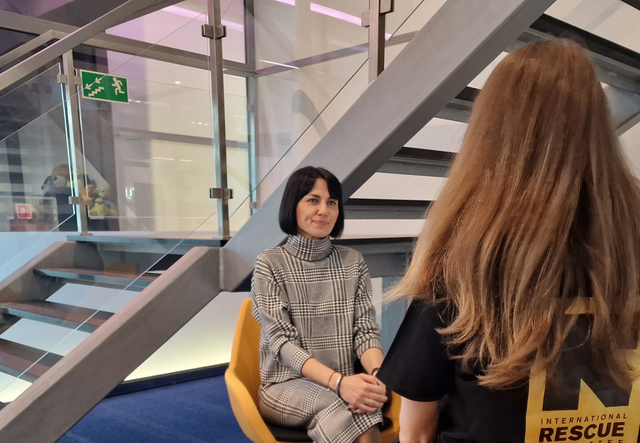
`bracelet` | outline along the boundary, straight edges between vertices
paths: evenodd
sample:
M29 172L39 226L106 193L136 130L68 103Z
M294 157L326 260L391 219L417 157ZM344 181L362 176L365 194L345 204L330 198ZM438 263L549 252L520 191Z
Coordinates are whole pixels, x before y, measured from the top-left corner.
M336 387L335 391L340 399L340 385L343 378L343 375L341 374L338 379L336 383Z
M332 377L336 372L337 374L337 371L333 371L330 376L328 380L326 385L328 390L329 388L330 390L330 382Z
M380 367L377 367L373 369L370 374L371 376L375 376L375 374L379 371Z

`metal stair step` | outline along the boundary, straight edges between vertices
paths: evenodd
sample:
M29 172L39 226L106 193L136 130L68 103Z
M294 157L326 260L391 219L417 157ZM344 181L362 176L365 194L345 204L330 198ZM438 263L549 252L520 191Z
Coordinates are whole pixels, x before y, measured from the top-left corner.
M438 113L436 117L443 119L466 123L467 123L471 114L473 103L480 91L479 89L467 86L451 101L442 109Z
M89 236L71 235L66 238L70 241L95 244L101 250L152 253L156 253L178 255L185 255L191 248L200 246L215 247L223 247L227 240L221 239L166 238L144 237L118 236Z
M39 349L0 339L0 371L30 382L34 382L56 363L62 358L62 356L44 351Z
M531 24L530 28L521 35L518 40L523 43L544 39L569 37L578 40L581 45L591 52L591 60L594 65L610 74L629 80L636 80L640 74L640 53L590 32L548 15L544 14ZM634 88L638 88L637 84Z
M423 200L397 200L375 199L350 199L344 204L345 216L346 219L422 219L426 211L432 202Z
M408 147L403 147L380 168L378 172L408 175L413 175L439 177L445 177L449 170L456 154L452 152L438 151L433 150Z
M112 313L90 309L64 304L38 300L28 300L30 301L0 302L0 311L15 316L55 325L76 329L90 333L94 331L113 315Z
M597 67L600 80L620 88L640 94L640 53L594 34L590 32L545 14L543 14L526 30L507 51L511 51L521 45L537 41L558 38L574 38L591 53L591 60ZM437 114L438 118L466 123L468 121L473 103L479 92L479 89L467 87L459 94Z
M123 271L108 271L95 269L75 268L50 268L46 269L34 269L35 273L41 275L54 278L67 283L77 283L104 286L119 289L125 288L130 290L141 291L154 281L160 275L156 274L146 273L141 275L136 273Z

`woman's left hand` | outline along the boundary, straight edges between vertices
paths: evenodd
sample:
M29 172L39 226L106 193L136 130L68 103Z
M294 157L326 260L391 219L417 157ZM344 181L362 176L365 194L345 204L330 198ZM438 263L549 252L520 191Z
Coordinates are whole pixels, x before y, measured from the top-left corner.
M357 374L343 378L340 389L340 397L348 403L350 409L359 414L365 413L369 414L374 412L381 407L387 400L385 387L381 384L377 378L367 374Z
M368 413L365 410L361 409L355 407L355 405L350 404L348 408L352 410L355 414L364 414ZM376 377L376 384L384 389L384 390L386 394L386 385L382 382ZM378 408L379 410L382 406Z

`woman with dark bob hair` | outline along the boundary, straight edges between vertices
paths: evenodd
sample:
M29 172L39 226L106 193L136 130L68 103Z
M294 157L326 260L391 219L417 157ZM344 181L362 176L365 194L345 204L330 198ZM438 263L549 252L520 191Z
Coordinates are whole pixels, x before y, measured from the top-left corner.
M610 119L607 98L583 49L572 41L562 40L527 45L507 55L491 74L475 102L463 143L437 201L430 209L408 271L393 293L397 297L409 297L413 300L378 376L402 397L400 441L453 443L592 442L637 442L640 423L640 395L638 338L640 331L640 188L622 153Z
M294 172L287 182L281 204L279 217L280 227L289 237L284 245L264 252L258 257L252 281L253 314L262 326L260 345L260 372L259 407L264 419L279 426L305 428L314 442L340 443L381 441L377 424L382 422L381 407L387 399L384 386L375 376L383 360L380 329L375 320L375 312L371 299L372 290L368 270L361 254L347 247L333 245L328 237L339 237L344 227L341 185L335 176L323 168L305 167ZM354 374L354 365L358 359L367 373Z

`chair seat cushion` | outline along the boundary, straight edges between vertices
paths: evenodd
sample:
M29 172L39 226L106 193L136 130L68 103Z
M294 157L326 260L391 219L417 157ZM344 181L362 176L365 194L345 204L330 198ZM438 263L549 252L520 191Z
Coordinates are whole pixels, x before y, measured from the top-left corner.
M282 427L268 423L265 423L276 440L282 442L313 442L308 436L305 428L294 428ZM383 415L383 421L380 425L380 430L382 431L392 426L392 420Z

